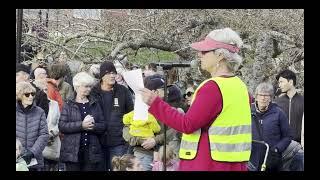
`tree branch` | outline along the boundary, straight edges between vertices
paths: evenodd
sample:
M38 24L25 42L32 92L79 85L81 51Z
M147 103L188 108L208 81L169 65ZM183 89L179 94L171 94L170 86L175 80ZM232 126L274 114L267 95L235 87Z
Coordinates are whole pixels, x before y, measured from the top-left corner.
M111 43L112 41L113 43L113 40L107 37L101 36L90 32L86 32L84 33L76 34L67 38L67 40L66 38L62 44L64 45L66 44L73 39L77 38L86 37L86 36L98 38L102 39Z
M41 38L31 34L24 33L24 35L28 35L27 36L35 38L41 41L46 42L52 44L56 46L58 46L68 51L69 52L70 52L76 56L76 57L81 57L75 54L75 52L74 52L68 48L62 45L61 45L49 40Z
M178 54L179 56L184 58L188 58L188 56L185 52L186 48L180 49L180 46L171 44L172 43L169 44L159 40L153 40L139 39L135 41L124 42L117 45L115 49L111 52L110 56L113 58L115 58L118 53L122 50L129 48L136 50L140 48L153 48L161 50L170 52L174 52Z

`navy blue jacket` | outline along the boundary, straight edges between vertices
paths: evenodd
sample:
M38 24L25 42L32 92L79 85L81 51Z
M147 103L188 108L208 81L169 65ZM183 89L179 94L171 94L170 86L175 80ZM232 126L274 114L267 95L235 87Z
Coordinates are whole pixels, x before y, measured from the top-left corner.
M125 87L121 85L117 84L114 85L112 92L112 102L109 103L105 103L103 99L101 87L100 83L99 82L96 86L92 89L91 94L99 103L101 105L102 109L109 108L111 109L111 114L108 116L106 112L102 112L104 113L104 119L107 125L106 131L105 131L104 135L102 135L101 139L101 143L104 147L111 146L116 146L126 144L128 143L123 139L122 133L123 129L123 115L133 110L133 103L132 96L129 90ZM115 105L114 99L117 98L118 100L117 105Z
M284 151L290 143L292 138L289 132L289 126L288 122L287 117L280 107L274 103L270 103L268 110L263 113L257 112L254 104L251 105L252 125L252 139L255 140L265 141L270 147L270 151L274 151L276 147L281 154ZM262 162L261 155L265 153L265 146L260 145L256 143L253 143L252 148L250 160L254 164L260 161L260 163ZM257 121L261 128L261 133L262 137L260 137L258 132Z
M78 154L80 147L80 140L82 132L88 132L90 141L89 148L89 161L94 163L97 162L101 162L103 159L103 153L101 145L99 139L100 135L104 133L106 125L103 119L103 114L100 106L93 98L89 97L89 102L90 114L94 117L95 123L94 129L86 131L82 129L82 124L83 118L81 117L81 113L79 107L74 100L69 100L64 104L59 123L59 127L60 131L64 134L64 136L61 142L60 161L65 162L79 162Z

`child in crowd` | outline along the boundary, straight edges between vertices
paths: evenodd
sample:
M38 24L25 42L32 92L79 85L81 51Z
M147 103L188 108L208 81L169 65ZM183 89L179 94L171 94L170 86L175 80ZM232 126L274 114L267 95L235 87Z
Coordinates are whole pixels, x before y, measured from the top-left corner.
M158 153L159 157L154 159L152 171L163 171L163 163L165 158L166 160L166 171L178 171L179 161L176 156L174 152L174 149L169 145L167 145L166 148L166 157L164 157L163 150L164 146L161 146Z
M129 126L129 134L136 137L146 138L150 137L154 137L154 134L159 132L161 128L154 116L149 113L148 112L148 116L147 120L133 120L133 118L134 112L132 111L124 115L123 120L124 125Z
M113 157L112 161L112 165L113 171L143 171L143 168L138 159L132 155L126 154L122 155L124 156L117 156Z

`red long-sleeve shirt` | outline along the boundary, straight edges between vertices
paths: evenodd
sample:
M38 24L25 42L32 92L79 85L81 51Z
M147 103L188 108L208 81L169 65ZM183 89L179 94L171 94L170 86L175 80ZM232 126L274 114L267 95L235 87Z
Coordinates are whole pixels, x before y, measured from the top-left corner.
M214 81L208 81L198 92L196 98L186 114L181 114L175 109L171 107L165 102L158 97L154 101L149 108L149 112L155 116L158 120L171 127L183 133L189 134L201 128L201 134L200 141L198 147L198 151L196 157L192 160L180 160L179 169L181 171L247 171L246 162L219 162L212 159L211 157L209 144L208 129L213 122L216 117L218 116L222 109L222 96L218 86Z
M62 98L57 87L56 81L53 79L47 79L48 86L47 84L48 92L48 96L49 98L58 102L60 112L62 112L63 102Z

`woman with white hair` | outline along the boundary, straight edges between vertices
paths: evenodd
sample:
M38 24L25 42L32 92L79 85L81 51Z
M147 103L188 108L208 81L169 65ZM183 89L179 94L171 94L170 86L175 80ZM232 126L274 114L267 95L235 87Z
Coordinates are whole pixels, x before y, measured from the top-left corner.
M155 116L158 120L171 127L183 133L179 153L180 162L179 166L179 170L184 171L247 171L246 165L249 160L251 149L251 119L249 98L249 94L246 86L241 79L234 74L242 62L242 58L238 54L243 42L237 33L229 28L212 30L203 41L197 42L190 45L193 49L197 50L201 65L201 69L205 70L211 73L211 78L201 83L194 93L191 105L186 114L182 114L175 109L171 107L153 92L147 89L141 90L144 102L150 105L149 112Z
M43 109L35 105L34 101L36 89L28 82L20 82L16 84L16 136L17 140L18 138L25 149L22 153L22 157L28 165L30 163L32 158L36 158L38 164L30 167L29 170L32 171L37 171L42 170L44 164L43 159L42 152L47 144L49 136L48 135L48 130L46 118L46 115Z
M258 85L255 91L255 103L251 105L252 117L252 133L253 139L266 142L269 146L269 153L267 157L266 167L266 171L279 171L282 166L281 156L282 158L282 152L286 150L286 149L290 143L292 138L289 134L289 126L288 119L286 115L276 103L272 103L274 92L272 84L265 82ZM262 163L264 159L265 151L265 147L253 142L251 155L250 160L251 164L257 168L252 170L260 170Z
M89 96L91 89L94 83L94 79L86 72L80 72L73 77L73 87L74 85L76 95L74 99L67 101L63 108L59 123L59 129L64 135L61 144L60 160L66 163L66 171L97 171L102 170L101 162L103 161L103 154L98 137L101 134L103 134L106 127L100 105Z

